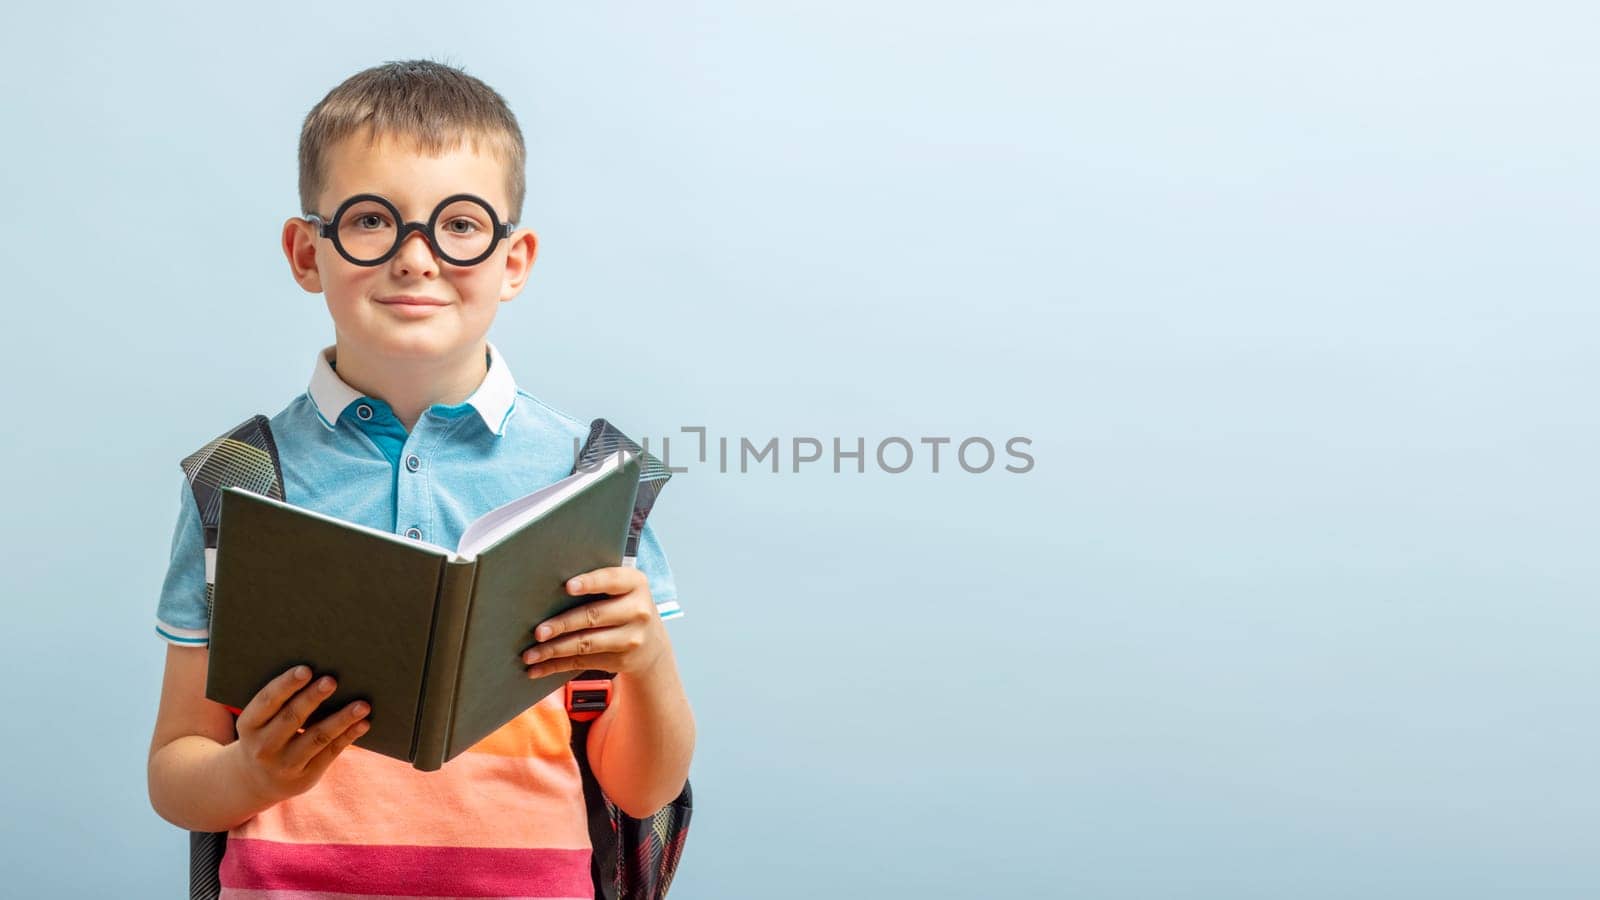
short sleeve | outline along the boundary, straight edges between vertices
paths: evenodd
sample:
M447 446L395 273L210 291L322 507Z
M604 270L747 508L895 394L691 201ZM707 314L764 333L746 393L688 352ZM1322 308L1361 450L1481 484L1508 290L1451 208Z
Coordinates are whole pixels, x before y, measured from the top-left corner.
M648 518L641 532L634 564L647 576L652 597L662 619L681 618L683 611L678 601L674 575Z
M174 645L204 647L209 643L209 614L206 602L205 557L202 524L193 492L186 478L180 480L179 512L172 537L170 558L157 607L156 630L159 636Z

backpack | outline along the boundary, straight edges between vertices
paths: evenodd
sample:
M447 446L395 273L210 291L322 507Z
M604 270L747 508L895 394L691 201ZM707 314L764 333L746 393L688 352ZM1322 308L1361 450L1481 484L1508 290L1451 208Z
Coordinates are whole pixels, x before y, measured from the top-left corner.
M572 724L571 748L582 777L592 849L591 868L596 900L660 900L665 897L680 859L692 810L692 793L687 780L678 798L644 820L630 817L606 798L589 765L585 748L590 725L607 707L613 673L588 670L565 684L566 705ZM223 490L231 485L284 501L282 469L267 417L258 414L216 438L180 462L194 495L202 522L206 560L206 602L209 616L214 594L214 563L220 528L220 509ZM658 459L643 450L604 419L595 419L574 464L574 472L624 448L641 457L639 482L624 553L626 565L632 562L647 515L670 473ZM219 868L227 840L227 832L190 832L190 900L215 900L220 894Z

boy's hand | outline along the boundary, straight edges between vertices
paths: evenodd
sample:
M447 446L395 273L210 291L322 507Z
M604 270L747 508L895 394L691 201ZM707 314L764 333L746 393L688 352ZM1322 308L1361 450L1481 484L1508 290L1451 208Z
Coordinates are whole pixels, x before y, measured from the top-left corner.
M569 579L566 585L569 594L608 594L606 598L586 603L541 623L535 630L537 645L523 652L523 662L529 664L528 677L536 678L562 671L601 670L614 673L642 673L654 667L665 655L668 645L666 631L649 590L647 577L640 569L620 566L597 569Z
M348 746L371 727L365 718L371 708L364 702L356 701L300 733L309 715L334 692L334 680L327 675L308 685L312 672L304 665L291 668L267 684L243 709L236 722L239 738L232 746L253 794L274 803L308 791L332 762Z

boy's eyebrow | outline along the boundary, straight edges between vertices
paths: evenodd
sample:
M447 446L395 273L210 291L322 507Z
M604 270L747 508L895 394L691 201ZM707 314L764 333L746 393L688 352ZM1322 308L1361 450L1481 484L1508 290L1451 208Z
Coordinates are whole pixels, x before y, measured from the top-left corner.
M497 216L501 214L502 207L489 199L489 192L480 192L469 190L455 190L440 195L433 200L422 205L419 220L425 219L445 198L461 194L469 194L484 199L491 207ZM345 194L333 204L329 211L329 217L341 205L352 197L368 194L382 197L392 203L409 217L409 213L405 204L392 195L376 190L356 190ZM308 214L322 216L317 210L308 210Z

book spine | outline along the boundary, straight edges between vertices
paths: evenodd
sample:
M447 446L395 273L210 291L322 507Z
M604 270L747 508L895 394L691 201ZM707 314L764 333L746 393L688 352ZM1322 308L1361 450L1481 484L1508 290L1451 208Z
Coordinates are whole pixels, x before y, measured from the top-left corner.
M476 562L457 562L446 559L443 565L428 658L423 681L423 695L419 705L417 733L412 762L414 767L423 771L437 771L448 757L448 743L454 711L454 702L466 628L477 568Z

